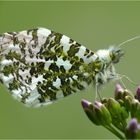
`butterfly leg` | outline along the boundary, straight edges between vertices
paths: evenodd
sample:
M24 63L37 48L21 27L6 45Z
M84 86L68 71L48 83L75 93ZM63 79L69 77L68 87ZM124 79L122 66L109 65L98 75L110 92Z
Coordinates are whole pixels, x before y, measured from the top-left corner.
M99 91L99 87L100 86L96 85L96 96L94 97L98 96L101 102L102 98ZM95 99L96 99L96 98L95 97Z
M101 102L102 99L101 96L99 92L99 85L97 81L97 80L96 78L95 87L95 100L96 100L98 96Z
M129 81L132 85L137 86L139 85L128 77L128 76L120 74L117 74L117 76L124 87L125 89L126 87L122 79L123 78L124 78Z
M126 85L124 83L122 79L123 77L120 76L119 80L121 84L122 84L125 89L126 89Z

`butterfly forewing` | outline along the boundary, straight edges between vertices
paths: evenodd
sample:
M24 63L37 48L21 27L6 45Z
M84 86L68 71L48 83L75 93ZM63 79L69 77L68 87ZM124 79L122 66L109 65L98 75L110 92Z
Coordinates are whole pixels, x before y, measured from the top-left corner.
M38 106L51 103L58 99L74 93L78 90L84 89L85 85L91 83L93 77L91 77L90 72L88 65L97 58L92 51L88 50L87 48L66 36L59 33L54 32L44 28L37 28L35 29L27 30L19 32L13 32L5 33L0 36L0 80L9 90L14 97L20 101L30 106Z

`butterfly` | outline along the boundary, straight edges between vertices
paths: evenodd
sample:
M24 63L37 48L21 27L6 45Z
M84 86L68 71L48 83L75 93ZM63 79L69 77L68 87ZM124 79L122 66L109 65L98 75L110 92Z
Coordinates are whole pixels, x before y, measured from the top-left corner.
M108 49L98 50L96 53L88 49L67 36L60 33L55 32L45 28L36 28L17 32L7 32L0 35L0 82L6 86L13 97L26 105L34 107L38 107L44 105L48 105L58 100L59 99L75 93L79 90L82 90L92 83L96 86L100 86L104 84L110 80L115 78L116 74L114 64L118 63L120 59L124 53L120 48L116 47L109 47Z

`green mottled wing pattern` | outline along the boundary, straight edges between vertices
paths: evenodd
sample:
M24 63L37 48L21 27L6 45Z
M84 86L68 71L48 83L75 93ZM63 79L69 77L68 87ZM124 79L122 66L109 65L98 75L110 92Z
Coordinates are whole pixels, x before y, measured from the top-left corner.
M37 29L26 30L19 32L8 32L0 35L0 80L9 90L13 97L29 106L36 106L47 105L57 100L58 99L74 93L78 90L81 90L91 83L97 68L97 63L92 63L97 60L97 56L91 51L87 49L87 48L66 36L49 30L45 28L35 28Z

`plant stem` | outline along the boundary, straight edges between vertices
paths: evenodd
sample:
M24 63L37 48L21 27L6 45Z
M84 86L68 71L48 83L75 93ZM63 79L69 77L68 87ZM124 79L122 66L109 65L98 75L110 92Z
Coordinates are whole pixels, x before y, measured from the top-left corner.
M111 125L107 126L103 126L106 128L114 134L119 138L121 139L125 139L125 137L117 130Z
M117 124L113 123L113 126L120 130L123 134L124 132L124 128L123 130L124 127L122 123L121 124Z

